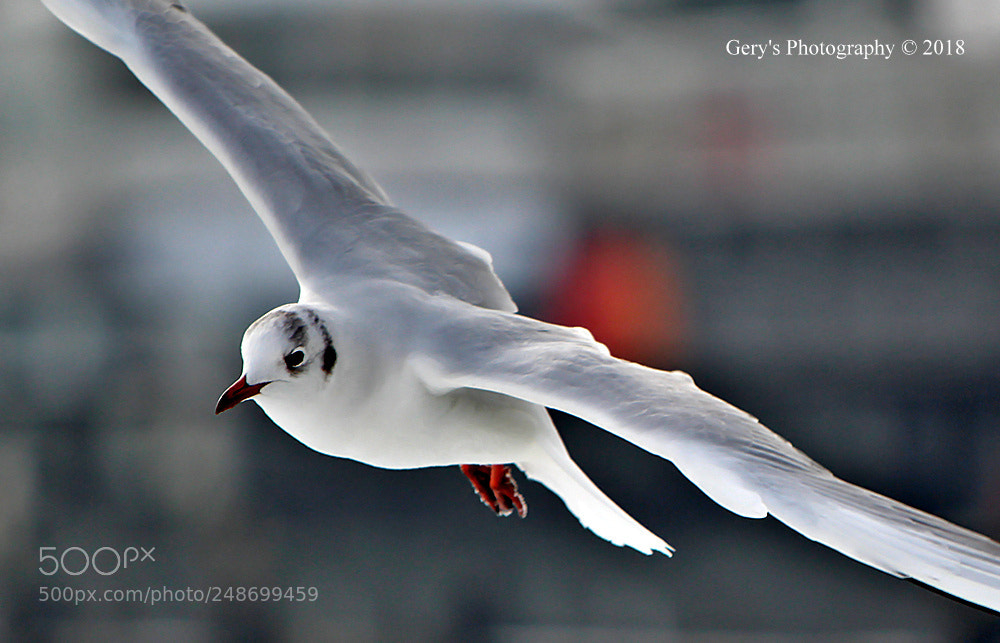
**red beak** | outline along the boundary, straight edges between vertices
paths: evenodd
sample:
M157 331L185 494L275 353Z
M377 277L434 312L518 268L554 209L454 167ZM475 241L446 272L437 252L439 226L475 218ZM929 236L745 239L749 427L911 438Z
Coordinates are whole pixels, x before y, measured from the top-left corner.
M269 382L264 382L252 385L248 385L245 374L228 388L222 395L217 403L216 414L219 414L234 407L240 403L258 394Z

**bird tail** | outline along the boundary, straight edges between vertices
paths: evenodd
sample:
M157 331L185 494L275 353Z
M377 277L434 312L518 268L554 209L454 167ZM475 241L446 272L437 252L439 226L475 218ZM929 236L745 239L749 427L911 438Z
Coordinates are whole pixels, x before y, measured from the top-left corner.
M645 554L651 554L654 550L669 556L674 552L671 546L644 527L618 506L599 489L573 461L562 445L558 444L532 460L517 463L528 478L542 483L562 499L570 511L578 518L582 525L601 537L618 546L628 546Z

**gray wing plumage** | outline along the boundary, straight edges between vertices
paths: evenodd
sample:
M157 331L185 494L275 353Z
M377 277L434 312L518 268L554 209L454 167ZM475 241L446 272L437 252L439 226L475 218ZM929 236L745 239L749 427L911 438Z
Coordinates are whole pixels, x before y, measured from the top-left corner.
M807 537L892 575L912 578L969 601L1000 612L1000 544L984 536L839 479L748 414L697 388L686 373L660 371L615 358L584 331L547 324L522 316L453 305L415 352L414 363L426 386L438 391L467 387L494 391L576 415L668 460L716 502L743 517L771 515Z
M49 9L75 30L122 59L135 75L181 120L224 165L271 232L303 289L303 297L335 298L339 284L359 279L384 280L408 284L430 293L444 293L478 306L514 311L513 301L493 271L488 253L437 234L391 205L381 188L363 172L353 165L298 103L267 76L235 53L181 6L164 0L44 0Z

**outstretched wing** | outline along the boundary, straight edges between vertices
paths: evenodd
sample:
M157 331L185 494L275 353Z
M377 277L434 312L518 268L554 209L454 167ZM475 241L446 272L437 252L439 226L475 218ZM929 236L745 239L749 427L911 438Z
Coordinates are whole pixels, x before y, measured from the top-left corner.
M384 279L413 285L429 293L442 292L475 305L514 311L515 306L492 269L489 257L483 250L442 237L392 206L379 185L353 165L298 103L268 77L231 50L178 3L164 0L44 0L47 7L70 27L122 59L135 75L179 118L224 165L267 226L306 293L331 298L340 284L357 279Z
M746 518L771 515L807 537L890 574L915 579L961 598L1000 612L1000 544L981 535L839 479L748 414L697 388L687 373L660 371L615 358L584 331L544 323L518 315L449 304L434 316L440 320L416 348L412 361L417 373L429 388L438 392L465 387L495 391L576 415L668 460L717 503Z

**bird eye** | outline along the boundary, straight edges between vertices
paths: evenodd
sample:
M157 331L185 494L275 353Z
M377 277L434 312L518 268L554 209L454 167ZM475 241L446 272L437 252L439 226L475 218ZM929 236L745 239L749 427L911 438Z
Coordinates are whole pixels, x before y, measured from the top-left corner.
M284 356L284 362L289 369L293 369L302 365L305 358L305 353L303 348L299 347Z

